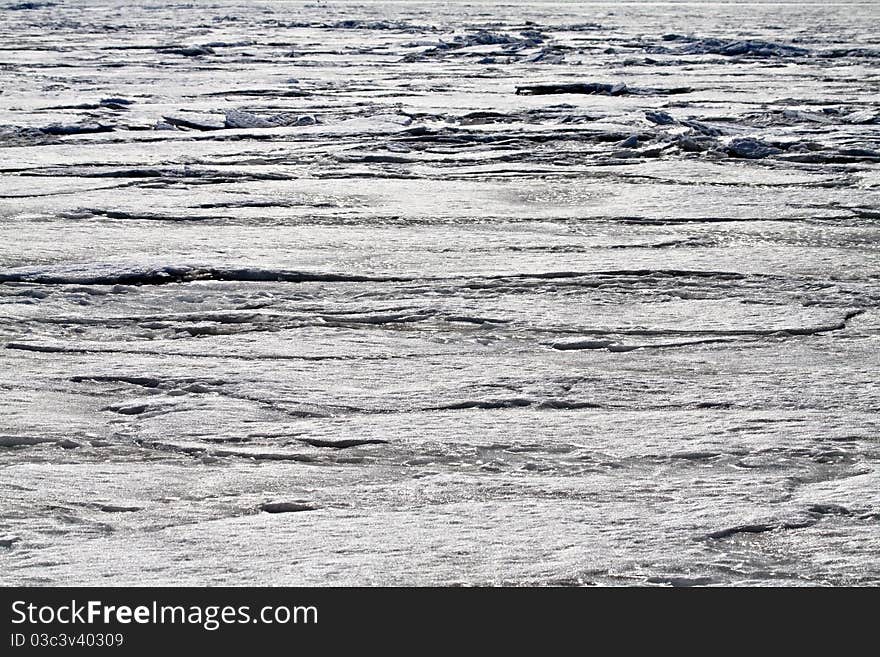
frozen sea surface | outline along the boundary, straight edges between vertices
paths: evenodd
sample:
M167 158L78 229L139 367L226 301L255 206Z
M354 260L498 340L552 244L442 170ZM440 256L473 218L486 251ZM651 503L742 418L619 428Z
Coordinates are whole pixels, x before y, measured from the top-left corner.
M880 6L876 3L602 3L234 2L188 3L61 0L0 5L0 584L485 585L495 584L880 585L880 175Z

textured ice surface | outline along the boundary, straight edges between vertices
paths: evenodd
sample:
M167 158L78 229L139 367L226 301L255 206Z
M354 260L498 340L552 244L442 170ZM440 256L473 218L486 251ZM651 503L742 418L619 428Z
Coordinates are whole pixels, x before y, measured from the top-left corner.
M880 584L880 383L879 134L877 4L776 4L680 3L383 3L217 2L189 4L65 0L0 8L0 412L0 584Z

